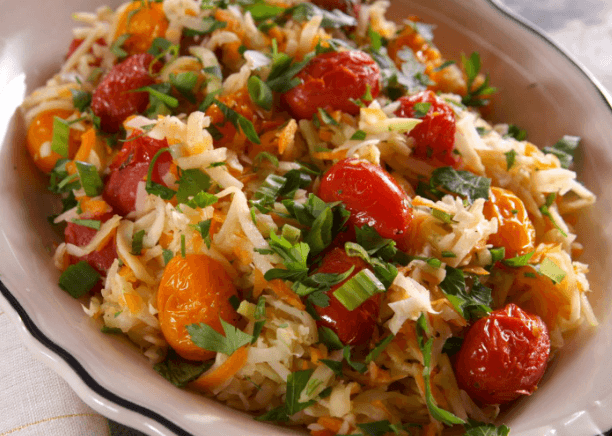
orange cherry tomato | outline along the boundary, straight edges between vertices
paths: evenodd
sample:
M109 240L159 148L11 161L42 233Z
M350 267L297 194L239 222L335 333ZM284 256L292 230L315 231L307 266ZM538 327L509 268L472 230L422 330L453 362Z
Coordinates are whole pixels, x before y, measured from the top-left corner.
M540 317L526 312L514 304L508 304L505 308L495 311L473 324L466 335L462 346L457 355L455 366L456 377L460 388L465 390L472 398L484 404L501 404L515 400L521 395L529 395L534 392L545 371L550 352L550 341L547 327Z
M408 234L412 220L412 211L409 198L393 178L383 169L379 166L359 159L350 158L338 162L325 173L321 181L318 193L319 197L327 202L342 201L351 214L348 222L350 226L356 226L360 228L365 225L371 226L382 236L396 241L401 250L407 249L404 242Z
M194 323L205 323L217 331L223 333L220 317L225 321L234 325L238 322L239 316L230 303L229 298L237 295L237 291L231 279L219 262L203 254L190 254L185 257L177 256L172 259L166 267L159 286L157 299L160 327L165 338L173 349L182 357L191 360L203 361L213 358L216 353L198 347L192 342L189 334L185 327Z
M523 202L515 195L511 191L496 187L492 187L490 197L484 206L483 213L487 219L497 218L498 222L498 231L489 237L488 242L497 247L505 247L505 258L510 258L523 255L534 250L536 234L535 230L529 218Z
M316 323L320 326L328 327L337 334L342 343L350 345L359 345L367 342L373 333L379 312L380 302L380 297L377 293L352 311L348 309L333 295L334 291L340 287L353 276L368 266L360 258L348 256L343 248L333 248L323 259L321 266L316 273L343 273L355 266L353 273L344 281L332 287L327 293L329 297L329 306L325 307L314 306L320 318Z
M164 37L169 23L165 16L162 3L152 2L146 1L134 1L125 9L119 20L115 34L115 39L125 34L131 35L122 46L130 55L145 52L149 49L154 39L160 37Z
M52 171L56 163L62 156L51 150L50 145L53 135L53 122L55 117L66 119L75 112L73 110L59 109L52 109L38 114L33 120L28 128L26 142L27 149L37 167L43 172L48 173ZM80 144L81 131L74 129L70 129L68 148L68 159L74 158Z

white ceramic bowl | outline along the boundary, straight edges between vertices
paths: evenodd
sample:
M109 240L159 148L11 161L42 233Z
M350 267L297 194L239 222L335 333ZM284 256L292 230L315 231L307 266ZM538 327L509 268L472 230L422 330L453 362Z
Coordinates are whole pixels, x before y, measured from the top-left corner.
M3 23L0 29L0 181L0 275L2 282L0 303L18 327L25 343L34 353L64 377L85 402L104 415L152 435L289 435L296 431L262 423L194 393L174 388L157 374L133 346L117 337L105 335L82 311L80 304L56 286L58 276L47 248L60 239L45 220L58 201L46 189L46 182L30 163L25 148L25 125L16 110L26 94L39 86L58 69L71 39L70 12L93 10L100 3L84 0L67 0L43 7L35 0L15 2L2 1ZM577 165L580 179L600 197L597 205L579 220L578 233L586 248L582 261L591 264L592 302L601 324L598 329L583 329L575 334L553 362L536 394L515 404L503 417L515 436L592 436L612 428L612 383L607 365L612 359L612 320L610 316L612 229L608 205L612 204L612 100L593 77L543 35L496 4L496 0L423 0L397 1L393 3L391 17L404 17L409 11L438 26L435 41L448 58L457 58L460 52L480 51L485 69L499 89L493 120L512 122L528 130L531 140L542 146L551 145L565 133L584 137Z

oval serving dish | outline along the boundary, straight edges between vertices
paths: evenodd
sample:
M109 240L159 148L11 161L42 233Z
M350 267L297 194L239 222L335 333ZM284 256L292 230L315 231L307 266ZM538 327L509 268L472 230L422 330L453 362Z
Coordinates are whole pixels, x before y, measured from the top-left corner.
M60 239L46 222L56 200L46 188L46 182L31 164L25 150L25 126L17 109L27 92L40 85L57 70L71 38L71 12L96 9L98 2L71 0L43 9L32 0L4 4L4 22L0 32L0 130L2 143L0 163L0 248L1 306L11 316L28 348L66 380L83 400L101 414L151 435L296 435L296 430L256 422L250 417L192 392L176 389L159 377L141 354L126 341L101 333L74 300L57 286L58 273L47 249ZM597 205L579 219L578 233L586 251L580 260L592 266L589 275L592 291L590 299L601 325L595 329L584 328L573 335L552 362L537 393L514 404L501 418L512 430L512 436L593 436L612 428L612 384L606 364L612 360L612 320L610 316L612 235L607 207L612 201L612 100L587 71L534 27L524 22L493 0L395 0L388 16L418 15L425 22L435 24L435 43L448 59L458 59L461 52L478 51L494 86L500 91L495 98L491 121L515 123L530 132L530 140L542 146L551 145L565 133L584 138L576 167L580 180L599 197Z

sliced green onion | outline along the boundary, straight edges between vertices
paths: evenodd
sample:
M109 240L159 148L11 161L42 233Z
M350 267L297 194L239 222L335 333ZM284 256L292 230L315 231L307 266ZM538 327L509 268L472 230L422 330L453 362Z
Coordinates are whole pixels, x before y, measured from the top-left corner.
M143 239L145 234L145 230L144 229L135 233L132 238L132 249L131 253L134 255L139 256L141 253L143 246Z
M494 264L495 262L503 260L505 256L505 247L497 247L489 250L489 251L491 255L492 259L491 263Z
M540 274L544 275L552 280L554 284L560 283L564 278L566 276L566 272L562 269L554 262L548 258L545 258L539 266L539 270Z
M101 193L104 186L95 166L84 162L76 161L76 165L80 180L83 188L87 196L91 197L95 197Z
M172 199L176 193L175 191L165 186L152 181L152 175L155 163L161 154L169 151L169 148L162 148L157 152L151 160L149 166L147 175L147 179L145 187L147 193L152 194L158 196L163 199L168 200Z
M186 245L185 236L183 233L181 236L181 254L184 259L186 256Z
M366 132L362 130L357 130L351 137L350 139L353 140L364 140L366 137Z
M141 88L134 90L134 92L148 92L152 96L153 96L171 108L176 108L179 104L179 100L171 96L163 93L149 86L146 86Z
M101 226L101 221L99 220L83 219L73 219L71 222L75 224L90 228L97 230L99 230Z
M164 249L163 251L163 255L164 265L167 265L174 256L174 254L171 250L167 249Z
M53 126L51 146L51 150L57 153L61 156L67 158L69 150L68 143L69 145L69 129L70 131L69 123L59 117L55 116L53 120Z
M437 209L432 209L431 214L436 218L442 221L447 224L451 224L455 221L453 221L453 216L447 213Z
M296 244L298 241L301 235L301 230L295 227L288 224L284 224L282 228L282 236L286 239L292 244Z
M328 112L321 108L318 108L318 115L321 121L326 124L335 126L339 126L339 124Z
M59 281L60 288L69 293L74 298L79 298L89 292L96 284L100 280L100 275L94 268L84 261L81 261L75 265L71 265L61 274Z
M503 263L508 266L513 267L519 267L527 265L529 261L534 254L536 252L532 251L521 256L518 256L511 258L503 260Z
M455 258L457 257L456 253L455 253L451 251L442 251L441 254L442 257L445 258Z
M332 293L348 310L352 311L358 307L370 297L377 293L385 292L386 288L383 285L370 270L364 269L355 275Z
M272 106L273 100L273 96L272 91L268 85L262 81L259 77L255 76L251 76L248 80L247 85L248 90L251 100L256 104L266 110L270 110Z

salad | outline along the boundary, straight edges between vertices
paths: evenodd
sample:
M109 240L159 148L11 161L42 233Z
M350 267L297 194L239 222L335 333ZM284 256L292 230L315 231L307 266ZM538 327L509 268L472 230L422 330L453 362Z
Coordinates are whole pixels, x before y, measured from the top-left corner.
M314 436L351 435L441 435L463 428L466 434L508 435L509 428L495 421L502 407L535 392L550 359L564 345L564 336L583 323L598 324L588 300L588 266L578 261L582 248L573 227L577 213L595 203L595 196L577 180L571 161L581 138L568 135L541 149L528 141L528 133L513 124L490 125L484 118L496 91L482 71L478 52L447 61L433 43L433 27L412 16L398 24L385 18L388 1L317 0L310 3L274 0L140 0L73 16L79 23L60 71L21 105L28 130L26 146L35 166L49 177L49 189L58 195L58 213L49 219L64 237L52 257L60 272L59 287L75 298L104 333L127 335L151 362L157 372L176 387L194 390L251 414L257 420L304 427Z

